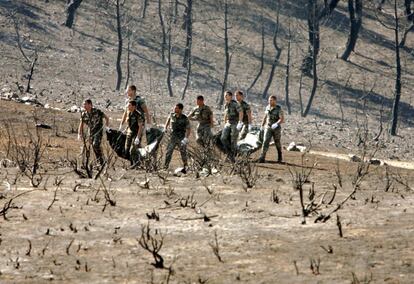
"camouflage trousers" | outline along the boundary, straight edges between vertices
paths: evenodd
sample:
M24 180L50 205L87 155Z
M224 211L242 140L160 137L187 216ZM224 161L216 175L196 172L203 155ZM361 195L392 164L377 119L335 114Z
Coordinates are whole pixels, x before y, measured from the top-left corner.
M102 165L104 162L104 157L101 144L102 140L103 133L96 133L92 135L90 135L89 140L90 145L91 145L98 163ZM84 155L87 150L88 147L84 147L86 146L85 144L82 148L83 164L85 161L85 155Z
M267 127L264 131L264 135L261 153L261 158L265 158L267 151L268 151L270 142L273 137L278 154L278 160L282 161L282 157L281 136L281 127L275 128L277 129L272 129L271 127Z
M139 145L134 145L133 143L138 134L134 133L127 133L125 142L124 151L126 157L130 160L132 164L136 163L138 160L138 154L137 147L139 147Z
M211 130L210 125L198 125L196 135L196 142L200 145L204 147L206 147L210 145L213 137Z
M228 155L234 156L236 154L237 146L238 131L236 125L237 124L232 124L226 123L225 127L223 129L220 140L224 147Z
M244 123L242 128L239 133L238 140L242 140L247 136L248 132L248 124L246 123Z
M181 156L184 166L185 167L187 167L187 146L183 146L181 143L183 137L179 137L175 136L172 135L168 143L166 154L164 168L168 168L171 161L174 149L178 146Z

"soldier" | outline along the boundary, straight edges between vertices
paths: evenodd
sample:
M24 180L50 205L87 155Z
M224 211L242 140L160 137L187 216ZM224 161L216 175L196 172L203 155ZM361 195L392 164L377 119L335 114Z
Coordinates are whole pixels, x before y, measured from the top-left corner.
M189 119L198 121L197 131L196 138L196 142L205 147L209 145L211 141L212 135L211 129L213 126L213 114L210 107L204 104L204 97L199 95L196 102L197 106L188 116Z
M240 106L237 102L233 100L233 95L231 91L225 91L224 96L226 102L224 112L224 121L225 125L222 132L220 139L227 153L230 160L233 161L235 156L236 152L238 133L241 129L243 125L243 112Z
M126 104L126 108L123 114L123 115L119 128L119 130L121 130L123 125L127 118L128 109L129 101L134 100L135 100L137 104L136 107L137 111L144 114L144 119L145 127L147 130L151 128L151 119L150 114L145 102L144 98L141 97L136 95L136 86L134 85L130 85L127 90L127 96L128 96ZM139 138L141 141L143 132L141 132L141 136L139 136Z
M236 91L235 96L236 94L236 99L241 108L243 112L243 126L239 134L238 140L240 140L244 139L249 131L251 131L252 125L251 126L252 118L252 114L250 106L247 102L242 99L244 99L244 95L242 91Z
M281 136L281 124L284 123L284 114L281 106L277 104L276 96L270 96L269 99L269 103L265 111L265 115L262 122L261 130L264 130L264 139L260 159L259 157L258 162L263 163L265 162L265 157L268 150L270 141L273 136L278 155L277 163L282 163L282 153L281 140L280 142Z
M92 145L96 158L101 166L106 162L104 161L101 144L103 133L103 119L105 119L105 127L107 131L111 131L108 127L109 123L109 118L101 110L94 108L90 99L86 99L83 104L84 111L81 115L81 119L78 130L78 140L84 139L84 125L87 125L89 129L88 139L83 141L89 141ZM85 149L81 150L84 151Z
M140 146L140 138L142 134L144 125L144 115L137 110L137 104L135 100L133 100L128 103L128 111L126 121L127 121L126 138L124 149L125 156L130 159L132 164L136 166L139 161L138 160L136 148Z
M174 112L170 114L165 124L164 131L171 125L172 133L167 147L164 168L167 170L171 161L173 152L176 146L178 146L180 151L184 167L183 173L185 173L188 165L187 162L187 152L186 148L189 141L188 138L191 132L190 129L190 123L187 117L183 112L183 104L179 103L175 106Z

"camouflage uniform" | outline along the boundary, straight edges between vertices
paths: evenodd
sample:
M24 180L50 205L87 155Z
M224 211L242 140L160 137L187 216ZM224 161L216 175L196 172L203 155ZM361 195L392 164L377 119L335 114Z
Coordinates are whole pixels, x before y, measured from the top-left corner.
M249 104L247 102L243 101L242 100L239 104L243 112L243 126L239 134L238 140L241 140L245 138L248 132L248 127L249 123L248 118L248 113L251 109Z
M171 161L173 152L176 146L180 147L179 148L183 163L185 168L187 165L187 154L186 145L182 145L181 142L185 137L186 132L190 127L190 123L186 115L182 114L178 117L175 113L171 113L170 118L170 123L172 131L170 139L167 146L165 162L165 168L168 168Z
M145 113L143 109L144 107L145 109L146 105L145 99L139 96L136 96L134 100L136 101L136 110L141 114L142 114L143 121L145 124ZM126 110L128 107L129 101L131 101L132 100L128 99L126 101ZM141 134L140 140L142 139L142 135L145 133L143 131Z
M88 126L89 130L88 139L91 144L95 154L96 158L100 164L103 164L104 162L103 154L101 144L103 133L103 122L104 114L100 109L92 108L90 112L83 112L81 116L81 121Z
M126 137L124 151L125 155L127 158L131 158L131 162L136 162L137 160L137 153L135 145L133 145L133 143L138 133L138 125L145 122L144 121L143 114L136 110L132 112L128 112L127 117L127 124L128 126L126 132Z
M191 118L195 120L199 123L197 127L196 134L196 142L203 146L205 146L209 145L212 137L211 126L211 118L213 114L210 107L205 105L204 105L200 107L197 107L190 113L189 118Z
M224 111L227 116L227 120L222 132L220 139L226 151L229 155L233 157L235 155L236 151L238 134L237 125L239 117L239 112L242 110L240 106L236 101L232 100L228 103L226 103Z
M277 122L283 115L283 111L280 105L276 105L276 107L272 108L269 106L267 106L265 112L267 116L264 134L264 139L260 159L264 159L269 148L269 144L272 137L273 137L278 154L278 161L282 161L282 157L281 136L281 128L280 124L276 129L271 129L271 125Z

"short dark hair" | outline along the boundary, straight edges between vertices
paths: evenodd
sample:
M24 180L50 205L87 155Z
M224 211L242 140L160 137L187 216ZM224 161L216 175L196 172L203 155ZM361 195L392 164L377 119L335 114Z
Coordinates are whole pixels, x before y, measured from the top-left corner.
M131 105L136 107L137 104L135 100L131 100L130 102L129 100L129 104L131 104Z
M244 95L244 93L242 91L238 90L234 93L237 95L245 96Z
M184 107L182 103L178 103L177 105L176 103L176 107L177 107L182 110L183 110Z
M231 91L227 90L226 92L225 90L225 95L228 96L233 96L233 93Z
M90 99L86 99L85 98L84 103L88 104L92 104L92 100Z
M202 95L198 95L200 96L197 96L197 100L201 100L204 101L204 97Z
M271 99L277 100L276 96L274 95L270 96Z
M135 85L130 85L129 87L132 91L136 91L136 89L137 89Z

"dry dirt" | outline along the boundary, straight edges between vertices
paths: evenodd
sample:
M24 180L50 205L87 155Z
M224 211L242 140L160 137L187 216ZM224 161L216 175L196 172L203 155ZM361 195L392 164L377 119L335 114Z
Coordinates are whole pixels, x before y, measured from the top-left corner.
M286 116L282 142L285 147L291 142L302 143L312 151L303 157L301 153L285 151L286 165L271 163L257 165L258 181L248 191L239 175L229 175L232 165L226 163L218 174L198 178L193 171L179 178L161 171L161 176L130 169L125 161L115 160L100 179L83 179L74 173L69 161L79 157L81 144L75 138L80 115L64 111L88 97L110 116L110 126L117 129L124 100L122 93L114 90L116 46L113 11L95 5L100 1L86 1L79 11L73 31L62 26L64 1L0 0L1 95L11 92L22 97L15 84L25 85L27 81L27 64L17 48L15 32L6 14L16 8L26 53L30 54L39 47L39 58L32 84L32 92L40 102L61 111L0 100L0 159L7 159L7 138L4 131L7 123L23 145L28 138L27 128L33 133L34 120L53 126L51 130L41 129L40 133L47 145L39 168L43 179L38 188L33 188L28 179L14 166L0 167L0 211L12 205L0 218L0 283L42 283L51 280L67 283L167 283L335 283L412 283L414 278L413 230L414 196L413 154L414 150L413 65L413 33L407 39L407 48L402 49L403 85L398 136L387 135L392 104L395 73L392 43L393 33L377 23L372 9L365 8L363 26L356 50L348 63L338 59L347 40L347 18L346 3L342 1L335 12L321 27L321 52L318 66L320 82L311 113L307 118L300 117L298 92L301 61L307 48L306 16L300 1L282 1L280 44L283 50L271 89L284 108L285 71L288 25L294 34L290 88L292 114ZM195 1L193 78L186 99L179 100L186 70L181 67L184 39L180 20L173 30L174 97L168 97L165 83L166 67L160 60L160 34L156 1L151 1L146 19L133 18L135 31L131 55L131 80L146 99L158 125L162 125L169 110L179 101L184 101L186 113L197 95L204 94L208 105L215 106L223 71L222 10L207 1ZM246 90L257 73L259 67L261 18L265 27L265 66L262 76L248 97L253 106L254 124L260 123L265 103L259 98L267 80L274 53L272 41L277 9L268 1L236 1L231 4L231 50L233 54L228 88ZM380 147L374 157L384 159L390 166L372 166L357 192L325 223L315 223L317 216L331 211L351 193L359 164L347 161L348 154L360 154L359 138L366 121L369 132L369 148ZM309 192L313 185L318 202L325 192L325 202L302 223L299 191L293 188L293 175L313 169L304 188L304 203L309 204ZM160 255L169 270L154 268L152 255L140 246L141 228L150 225L152 235L165 237ZM304 102L308 99L311 79L306 77L303 90ZM104 184L116 206L105 205ZM221 110L214 108L217 124L214 131L220 130ZM212 252L216 236L221 260ZM175 153L171 168L180 167L179 156ZM338 236L337 214L342 225L343 237ZM342 175L343 189L339 188L337 167ZM139 5L133 2L132 14L139 14ZM332 204L327 204L334 191L334 185L338 188ZM276 155L272 147L267 158L272 161ZM154 212L159 221L147 218ZM379 135L380 120L384 129ZM371 139L378 135L379 144ZM122 65L125 72L125 51ZM106 155L111 153L106 144Z
M178 178L169 173L165 182L157 175L138 170L128 170L127 164L117 160L100 179L82 179L74 173L67 160L79 154L80 143L75 140L76 134L71 131L79 116L10 102L2 102L2 133L7 120L23 142L26 127L33 128L33 113L42 122L55 122L52 130L41 130L41 135L48 143L40 170L44 179L38 188L32 188L27 177L19 175L16 167L1 168L2 190L1 208L13 198L10 208L0 222L0 279L2 283L39 283L51 280L68 283L72 282L187 283L359 283L411 283L414 275L413 235L414 199L412 170L388 167L388 180L384 166L372 166L357 192L325 223L315 223L316 211L306 218L306 224L302 224L299 192L292 187L292 175L313 169L304 188L305 205L309 203L309 190L313 186L318 202L326 191L325 200L317 212L325 215L351 193L353 180L359 164L317 155L306 154L303 158L301 153L285 151L286 165L271 163L257 165L258 180L253 188L247 189L238 175L228 175L231 165L227 164L217 175L197 178L194 172ZM172 267L168 281L168 269L154 268L152 255L140 246L141 228L146 225L150 226L152 235L165 237L160 254L163 258L165 267ZM338 190L332 204L327 204L333 194L333 183L338 187L337 166L341 172L343 188ZM107 205L102 186L107 188L115 206ZM221 261L212 253L216 234ZM6 157L6 136L2 135L1 156ZM343 237L338 236L337 214L342 225ZM159 217L159 221L147 218L154 212ZM173 167L181 166L176 155L173 161ZM273 147L267 156L271 160L275 153ZM391 184L387 189L387 179Z

